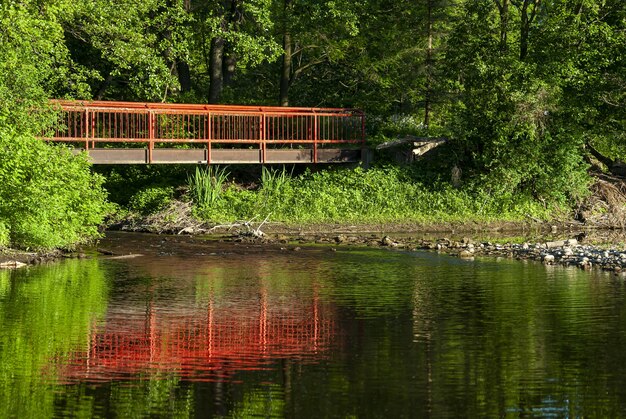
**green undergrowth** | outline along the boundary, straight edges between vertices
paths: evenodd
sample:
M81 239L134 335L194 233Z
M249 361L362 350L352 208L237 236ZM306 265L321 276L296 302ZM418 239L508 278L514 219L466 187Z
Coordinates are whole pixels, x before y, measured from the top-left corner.
M481 221L521 221L529 218L550 219L566 210L565 206L557 202L550 204L513 191L495 190L489 187L466 185L458 189L445 182L422 182L412 177L408 170L395 166L369 169L331 169L313 173L309 171L295 177L285 170L263 169L259 187L250 189L234 183L226 184L224 168L210 172L199 169L189 183L189 195L193 199L195 215L206 221L223 222L266 218L270 221L301 223L336 222L340 223L405 222L431 223Z
M100 225L113 208L106 200L106 193L102 187L103 178L92 173L86 156L73 156L67 147L49 145L37 139L32 135L4 127L0 125L0 217L0 247L12 247L31 250L47 250L57 248L70 248L98 237Z

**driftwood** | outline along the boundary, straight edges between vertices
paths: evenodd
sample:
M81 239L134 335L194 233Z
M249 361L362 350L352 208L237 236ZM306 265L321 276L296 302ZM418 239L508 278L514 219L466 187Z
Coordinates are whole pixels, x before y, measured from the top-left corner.
M417 137L418 136L407 135L407 136L383 143L377 146L376 149L378 150L391 148L410 143L412 143L413 147L410 160L422 156L433 149L447 142L447 138Z
M442 138L436 139L431 139L427 141L414 142L413 145L415 147L412 151L414 156L421 156L442 144L446 143L449 140Z

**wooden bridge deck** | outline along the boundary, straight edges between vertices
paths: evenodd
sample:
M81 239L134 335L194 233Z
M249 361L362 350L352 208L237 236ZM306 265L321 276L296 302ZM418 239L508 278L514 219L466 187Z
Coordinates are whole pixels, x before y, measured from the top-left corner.
M94 101L89 102L54 100L53 104L59 108L61 117L52 134L45 137L47 141L74 143L76 152L87 151L94 164L151 164L174 163L204 164L338 163L357 162L364 157L365 136L364 129L364 114L358 110L327 108L298 108L147 103Z

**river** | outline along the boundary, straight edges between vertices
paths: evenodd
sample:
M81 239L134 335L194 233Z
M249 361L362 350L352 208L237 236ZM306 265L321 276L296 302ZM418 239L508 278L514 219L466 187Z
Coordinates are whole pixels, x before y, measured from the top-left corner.
M77 258L0 274L0 418L92 417L504 417L536 416L545 417L626 417L626 306L624 277L611 274L495 258L464 260L436 253L353 247L303 246L298 250L172 237L111 233L100 245L117 255L138 254L142 256Z

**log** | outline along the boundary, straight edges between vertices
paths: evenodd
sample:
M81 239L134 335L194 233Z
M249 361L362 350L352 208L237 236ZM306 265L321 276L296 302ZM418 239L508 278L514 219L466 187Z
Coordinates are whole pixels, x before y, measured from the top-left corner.
M432 143L437 143L437 145L447 142L448 140L447 138L417 137L418 136L407 135L407 136L393 140L380 144L376 148L377 150L395 147L401 145L413 142L415 146L419 146L414 143L418 143L422 145Z

